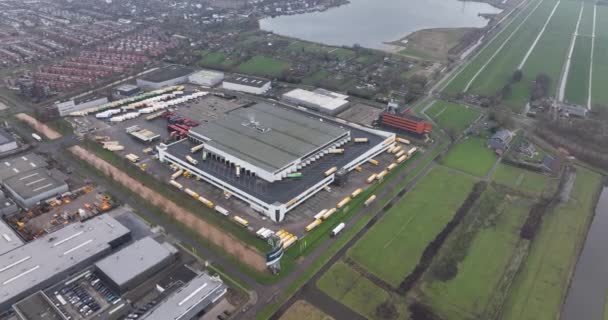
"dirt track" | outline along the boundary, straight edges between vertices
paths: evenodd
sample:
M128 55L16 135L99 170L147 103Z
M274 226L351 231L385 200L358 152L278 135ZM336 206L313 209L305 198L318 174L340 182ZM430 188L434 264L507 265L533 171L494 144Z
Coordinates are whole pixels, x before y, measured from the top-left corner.
M263 272L267 271L265 258L255 249L228 234L224 231L212 225L171 201L127 175L127 174L94 155L93 153L79 146L74 146L69 148L70 152L92 165L104 174L128 188L184 225L189 227L205 239L222 248L228 253L234 256L240 261L248 265L259 272Z
M29 115L24 113L20 113L15 115L16 118L26 123L38 132L42 134L47 138L51 140L54 140L62 137L62 135L36 119Z

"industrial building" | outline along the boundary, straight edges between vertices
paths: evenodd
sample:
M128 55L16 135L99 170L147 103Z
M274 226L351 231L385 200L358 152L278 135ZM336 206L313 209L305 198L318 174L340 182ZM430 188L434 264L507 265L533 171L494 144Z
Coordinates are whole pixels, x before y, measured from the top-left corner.
M61 311L53 303L42 291L39 291L12 306L19 320L66 320Z
M315 91L311 91L300 89L294 89L282 95L282 100L287 103L305 107L314 111L320 112L332 115L335 115L347 109L349 106L348 96L338 93L322 89L316 89Z
M160 161L172 163L187 170L199 178L246 202L255 210L264 214L277 223L284 219L285 214L333 182L337 175L342 176L387 149L395 140L394 134L372 129L338 119L334 120L292 108L264 103L258 103L253 105L235 109L225 114L223 118L192 129L188 132L188 139L157 147ZM191 147L203 144L203 148L197 155L191 154ZM352 138L367 138L368 143L360 144L350 142ZM344 148L344 152L338 156L330 152L336 148ZM287 178L290 173L302 174L298 179ZM332 167L336 172L325 174Z
M0 129L0 153L2 153L14 150L18 148L18 146L16 140L12 134L2 129Z
M95 107L108 103L108 97L89 97L84 99L76 99L60 102L55 103L53 107L55 108L59 116L63 116L67 115L71 113Z
M8 225L2 220L0 218L0 256L23 245L24 243L23 241L12 228Z
M202 70L189 75L189 82L193 84L208 87L214 87L219 84L224 80L224 73L217 71L206 70Z
M132 96L140 92L140 88L138 86L130 84L125 84L115 88L113 91L113 96L117 98L123 98Z
M4 217L8 215L10 215L18 211L18 209L14 201L6 196L6 194L2 191L0 191L0 216Z
M32 170L27 171L4 180L2 183L13 199L21 206L27 208L31 208L41 201L61 194L70 190L62 174L56 170L49 170L42 168Z
M29 153L24 155L6 159L0 162L0 182L2 182L9 178L35 169L47 167L48 163L43 157L33 153Z
M101 260L95 264L96 271L99 277L115 291L123 293L134 288L159 271L172 263L176 259L177 249L171 245L167 243L162 244L149 237L145 237Z
M271 81L266 79L248 76L234 76L223 81L222 86L224 89L242 92L259 95L265 94L271 87Z
M153 309L146 314L143 315L142 320L191 320L217 301L225 295L227 288L219 278L212 277L205 273L202 273L172 294Z
M170 65L153 71L146 74L136 80L137 86L146 89L158 89L169 86L172 86L188 82L189 76L195 71L188 67L177 65Z
M380 125L384 127L389 128L396 129L407 133L419 135L430 134L432 131L432 123L424 119L410 114L406 112L400 114L396 114L385 112L380 115Z
M120 245L130 240L130 230L125 227L113 218L106 214L91 219L84 222L74 223L50 234L45 235L16 249L0 255L0 284L0 311L7 310L14 303L65 278L82 270Z

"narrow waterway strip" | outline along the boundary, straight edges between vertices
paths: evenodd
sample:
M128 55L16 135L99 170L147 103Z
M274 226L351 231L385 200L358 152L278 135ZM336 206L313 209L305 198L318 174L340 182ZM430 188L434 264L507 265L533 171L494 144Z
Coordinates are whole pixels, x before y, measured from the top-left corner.
M555 5L551 13L547 19L543 27L535 40L532 45L527 52L522 61L518 67L519 70L521 70L527 61L540 39L544 33L548 25L556 11L558 7L561 2L561 0L555 4Z
M574 50L576 43L576 39L578 38L578 34L584 6L584 2L581 2L581 6L578 19L575 30L573 34L568 55L567 58L564 69L563 68L560 86L558 96L559 101L563 103L565 96L566 85L567 85L571 62Z
M592 34L591 55L590 64L589 80L588 93L588 98L587 107L590 111L591 108L592 102L593 71L594 49L595 43L596 27L597 7L597 3L594 7L593 21Z
M529 13L526 17L517 27L494 53L486 62L476 73L470 80L465 87L464 92L468 91L473 83L476 79L494 59L502 50L505 46L511 39L527 21L532 14L536 11L538 7L542 4L544 0L541 0ZM495 40L502 32L502 31L506 30L510 25L504 28L499 34L495 36ZM517 17L516 17L510 22L512 23Z

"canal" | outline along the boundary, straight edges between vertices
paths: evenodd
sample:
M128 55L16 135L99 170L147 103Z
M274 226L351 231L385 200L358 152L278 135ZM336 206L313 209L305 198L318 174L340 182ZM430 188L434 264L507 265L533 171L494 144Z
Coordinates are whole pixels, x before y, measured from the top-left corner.
M585 243L579 259L576 266L575 271L562 311L562 320L602 320L608 287L608 187L604 187L596 207L595 215L587 235Z

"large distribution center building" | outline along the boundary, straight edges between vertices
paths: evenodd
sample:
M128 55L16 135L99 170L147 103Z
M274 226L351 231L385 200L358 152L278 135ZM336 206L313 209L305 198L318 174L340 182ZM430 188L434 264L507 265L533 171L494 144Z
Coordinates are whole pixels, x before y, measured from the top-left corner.
M88 266L98 259L108 254L114 248L130 240L130 230L108 215L102 215L92 219L67 226L53 233L44 236L6 253L0 255L0 310L7 310L12 304L77 272Z
M142 320L190 320L194 318L208 307L225 295L227 288L220 279L212 277L205 273L202 273L172 294L166 299L148 313L143 315Z
M171 245L167 243L162 244L149 237L139 240L103 259L96 263L95 267L98 275L117 292L125 292L134 288L159 271L172 263L176 259L177 249Z
M286 213L333 182L336 175L350 171L387 149L395 140L394 134L372 129L337 119L331 119L292 108L264 103L257 104L232 110L217 120L190 130L188 138L168 145L162 144L158 146L159 158L162 162L169 162L186 169L200 178L246 202L255 210L263 213L276 222L282 221ZM204 144L203 150L197 155L191 154L191 146ZM352 138L367 138L368 143L360 144L350 143ZM345 148L344 153L339 156L331 154L331 149ZM287 179L288 174L299 173L303 176L298 179ZM325 172L334 167L336 171L326 176ZM193 156L197 156L196 164L187 159Z
M202 70L189 75L189 81L190 83L208 87L213 87L221 83L224 79L224 73L216 71L206 70Z
M63 179L62 174L56 170L48 170L44 168L39 168L18 174L3 181L2 183L12 197L16 200L19 205L26 208L30 208L42 201L69 191L69 187Z
M189 76L195 71L192 69L184 66L176 65L170 65L148 73L144 75L136 80L137 86L148 89L159 89L164 87L182 84L188 82Z
M294 104L299 106L303 106L312 110L332 115L338 114L348 108L349 106L348 96L338 93L322 89L317 89L314 91L310 91L302 89L294 89L282 95L282 100L288 103Z

